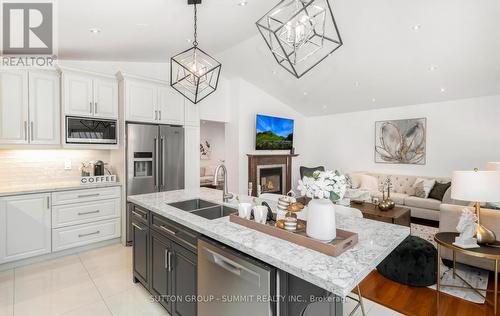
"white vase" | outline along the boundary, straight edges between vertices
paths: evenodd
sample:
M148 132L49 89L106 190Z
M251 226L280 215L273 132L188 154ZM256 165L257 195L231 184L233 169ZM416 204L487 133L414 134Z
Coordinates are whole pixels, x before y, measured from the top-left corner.
M325 242L329 242L336 238L335 206L330 199L312 199L307 206L307 219L306 232L309 237Z

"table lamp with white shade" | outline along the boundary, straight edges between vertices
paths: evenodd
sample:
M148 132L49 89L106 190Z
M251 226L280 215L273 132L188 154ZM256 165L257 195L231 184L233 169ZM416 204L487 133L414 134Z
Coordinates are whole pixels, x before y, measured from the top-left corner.
M480 171L476 169L473 171L457 171L453 172L452 181L452 190L451 195L452 199L474 202L474 205L478 219L476 237L479 244L495 243L496 239L495 233L488 229L481 224L480 213L481 202L495 202L500 200L500 171Z

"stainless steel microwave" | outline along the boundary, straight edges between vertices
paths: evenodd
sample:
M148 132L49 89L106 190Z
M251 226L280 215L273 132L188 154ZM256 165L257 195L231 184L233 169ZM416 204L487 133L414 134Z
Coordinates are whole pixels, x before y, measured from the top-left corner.
M67 116L66 119L66 144L118 144L117 131L117 120L98 119Z

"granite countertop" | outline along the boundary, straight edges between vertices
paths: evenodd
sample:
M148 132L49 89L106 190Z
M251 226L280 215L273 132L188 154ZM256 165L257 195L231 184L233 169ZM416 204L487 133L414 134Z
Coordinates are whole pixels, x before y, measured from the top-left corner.
M181 190L132 196L128 197L129 201L225 244L327 290L340 297L345 297L387 256L410 234L410 228L366 219L342 217L337 222L338 228L358 233L359 241L357 245L337 257L332 257L245 227L230 222L228 217L211 220L200 217L167 205L169 203L198 198L222 204L222 192L214 189L202 188L193 191ZM238 202L224 203L229 206L236 206Z
M89 185L80 185L80 181L72 181L70 182L58 182L38 184L39 183L33 183L22 185L16 185L10 186L0 187L0 197L25 194L29 194L42 193L63 191L84 189L103 188L108 187L121 186L121 183L117 182L113 183L105 183Z

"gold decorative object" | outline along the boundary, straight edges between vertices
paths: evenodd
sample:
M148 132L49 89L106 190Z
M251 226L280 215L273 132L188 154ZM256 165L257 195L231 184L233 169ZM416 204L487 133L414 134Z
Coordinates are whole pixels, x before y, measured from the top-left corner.
M483 226L480 222L480 202L476 202L474 207L475 207L476 212L478 220L477 219L477 224L476 237L478 244L494 244L496 241L496 236L494 232Z
M295 213L297 213L303 210L304 209L304 205L301 203L296 202L290 204L287 209L288 212L285 214L285 218L288 217L295 218L296 220L297 216Z

